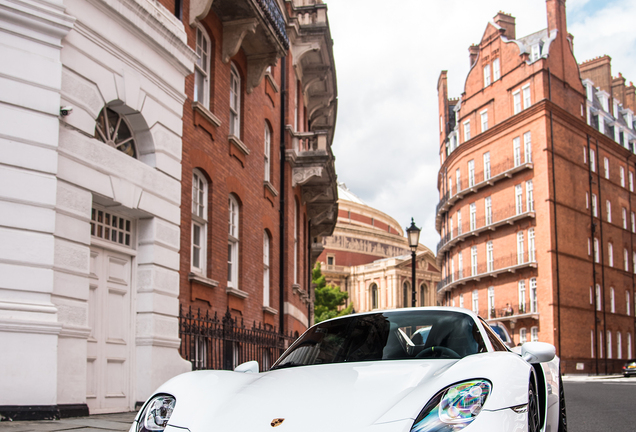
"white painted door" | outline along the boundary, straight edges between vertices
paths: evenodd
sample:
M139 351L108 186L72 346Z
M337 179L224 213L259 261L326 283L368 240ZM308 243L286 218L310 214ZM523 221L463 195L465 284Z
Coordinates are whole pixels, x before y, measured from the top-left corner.
M97 413L130 411L132 407L132 349L133 345L131 287L131 269L132 257L127 255L96 247L91 247L90 278L90 289L88 302L90 334L87 345L87 404L91 414Z

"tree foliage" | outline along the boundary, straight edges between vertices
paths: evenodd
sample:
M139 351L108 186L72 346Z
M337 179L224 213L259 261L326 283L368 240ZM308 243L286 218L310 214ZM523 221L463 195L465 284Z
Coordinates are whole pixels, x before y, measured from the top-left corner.
M321 271L321 266L319 261L314 268L312 274L312 281L315 285L314 321L317 323L332 318L350 314L353 310L352 304L341 310L338 309L344 305L349 293L341 291L339 287L330 284L326 284L326 280Z

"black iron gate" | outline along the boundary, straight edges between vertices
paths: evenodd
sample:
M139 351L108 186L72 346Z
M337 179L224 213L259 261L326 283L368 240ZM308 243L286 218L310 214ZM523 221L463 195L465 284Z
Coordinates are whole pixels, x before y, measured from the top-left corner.
M179 321L179 335L181 339L180 353L184 358L192 363L193 370L214 369L232 370L238 365L244 362L254 360L258 361L261 372L268 369L273 363L295 339L293 336L278 333L275 328L267 329L259 323L254 322L251 328L246 328L242 318L240 322L231 316L229 309L220 320L216 312L211 317L207 310L204 315L199 308L195 314L190 306L186 314L180 306Z

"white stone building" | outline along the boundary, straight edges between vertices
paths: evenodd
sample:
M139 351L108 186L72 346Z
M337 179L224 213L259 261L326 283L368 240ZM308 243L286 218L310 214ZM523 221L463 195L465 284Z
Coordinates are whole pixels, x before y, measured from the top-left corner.
M179 357L178 313L182 123L185 77L193 72L195 54L187 45L183 23L157 2L148 0L0 0L0 239L0 415L16 418L44 418L62 415L132 410L166 379L190 369L190 363Z

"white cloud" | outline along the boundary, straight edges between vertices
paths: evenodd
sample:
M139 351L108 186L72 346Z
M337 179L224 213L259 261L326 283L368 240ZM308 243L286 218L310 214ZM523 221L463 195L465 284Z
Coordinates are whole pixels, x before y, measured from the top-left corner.
M395 218L403 228L409 225L411 216L422 229L421 242L434 251L440 238L434 227L435 207L439 199L437 188L437 172L439 168L439 134L437 81L441 70L448 70L449 97L461 95L468 70L468 46L480 41L488 22L502 9L516 17L517 36L523 36L547 27L545 1L483 1L448 0L444 2L409 0L394 2L371 0L327 0L338 79L339 104L334 149L338 177L356 194L369 204ZM636 34L631 23L636 22L636 4L627 0L567 0L568 31L575 36L574 45L577 61L583 61L606 53L612 57L613 73L623 72L628 81L636 79Z

